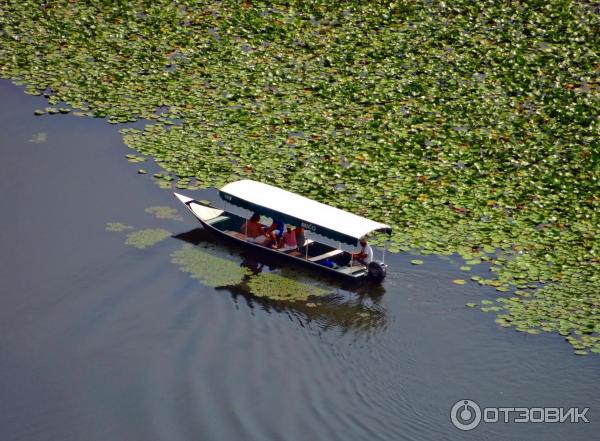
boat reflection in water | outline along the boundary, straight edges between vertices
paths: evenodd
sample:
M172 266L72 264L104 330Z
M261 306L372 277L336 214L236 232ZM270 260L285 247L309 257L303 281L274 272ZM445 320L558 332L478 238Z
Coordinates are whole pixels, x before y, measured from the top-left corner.
M306 271L288 263L279 261L273 256L231 244L224 244L203 228L197 228L173 237L195 246L190 249L203 254L204 259L216 260L239 261L239 267L245 271L239 282L216 287L217 289L229 291L234 301L243 301L251 308L258 307L269 312L285 313L298 320L305 326L316 327L321 330L356 331L370 333L377 332L385 328L386 322L385 310L380 302L385 290L381 285L367 280L358 281L348 280L340 281L338 277L315 276L314 272ZM267 293L253 291L257 281L272 281L271 291L275 294L274 298ZM289 298L285 298L286 290L291 288L297 295L291 294ZM194 275L192 270L186 267L185 271L192 273L192 277L203 279L202 275Z

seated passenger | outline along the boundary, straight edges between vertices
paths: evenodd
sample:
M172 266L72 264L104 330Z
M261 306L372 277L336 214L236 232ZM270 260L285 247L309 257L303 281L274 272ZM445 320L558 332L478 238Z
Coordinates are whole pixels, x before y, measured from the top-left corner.
M284 227L284 222L277 220L273 220L272 224L266 231L265 235L267 239L265 242L265 246L270 246L277 247L278 244L283 233Z
M286 230L283 234L279 243L279 248L284 251L295 249L297 248L297 243L296 234L292 226L288 224L286 226Z
M257 243L263 244L266 240L265 230L264 226L260 222L260 216L258 213L254 213L249 220L244 223L241 228L241 232L244 233L248 242Z
M298 247L302 247L304 246L306 241L303 227L299 226L294 229L294 231L296 238L297 245Z
M352 260L360 263L364 265L368 265L373 259L373 251L371 247L367 243L366 239L360 239L359 243L361 247L360 251L356 253L352 253Z

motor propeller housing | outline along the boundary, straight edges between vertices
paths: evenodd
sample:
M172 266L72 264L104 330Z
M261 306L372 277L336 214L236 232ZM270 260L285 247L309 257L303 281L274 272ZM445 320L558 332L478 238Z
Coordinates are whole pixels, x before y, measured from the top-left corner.
M377 261L372 261L367 265L368 277L375 282L382 282L386 275L386 267L387 267L384 263Z

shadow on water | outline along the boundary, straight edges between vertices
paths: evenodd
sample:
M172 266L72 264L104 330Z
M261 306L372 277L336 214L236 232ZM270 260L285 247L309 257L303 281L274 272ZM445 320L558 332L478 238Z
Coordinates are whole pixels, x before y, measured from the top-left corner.
M219 253L226 250L229 259L239 259L239 265L249 270L250 275L246 275L240 283L217 287L218 290L229 291L234 301L244 300L250 308L260 308L268 312L285 313L307 327L315 325L321 330L362 331L369 333L384 330L386 323L386 313L381 301L385 292L384 288L367 280L344 280L328 274L320 274L282 261L268 253L263 253L247 249L235 244L221 241L209 232L200 227L171 237L196 246L203 246L202 251ZM248 283L251 278L260 274L272 274L278 274L282 279L299 281L307 286L316 285L326 291L324 295L310 296L307 300L301 299L288 301L255 295Z

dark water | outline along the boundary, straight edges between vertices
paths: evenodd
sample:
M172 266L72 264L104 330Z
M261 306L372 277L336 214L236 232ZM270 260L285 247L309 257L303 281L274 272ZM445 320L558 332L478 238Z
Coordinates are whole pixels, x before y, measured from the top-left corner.
M156 205L179 208L171 194L152 183L150 177L135 174L139 164L129 164L122 158L128 152L115 128L102 121L68 115L33 117L34 108L47 106L43 99L24 95L21 88L0 81L0 208L0 440L349 440L597 440L600 429L599 357L576 357L560 336L528 335L497 327L493 315L465 308L464 303L496 297L495 291L472 284L452 285L451 279L466 277L458 270L459 263L430 256L422 267L411 266L409 254L388 256L391 270L382 294L364 287L351 288L329 281L337 296L327 308L289 307L254 301L232 291L205 287L171 263L169 255L184 243L171 237L143 251L124 245L124 233L105 232L106 222L121 222L138 228L165 228L178 235L198 227L182 209L184 221L158 220L143 210ZM461 398L473 399L483 407L564 406L590 407L588 424L482 424L472 432L462 432L450 425L450 407ZM223 248L236 263L248 257L238 250ZM366 310L372 318L357 320ZM191 234L204 241L202 233Z

